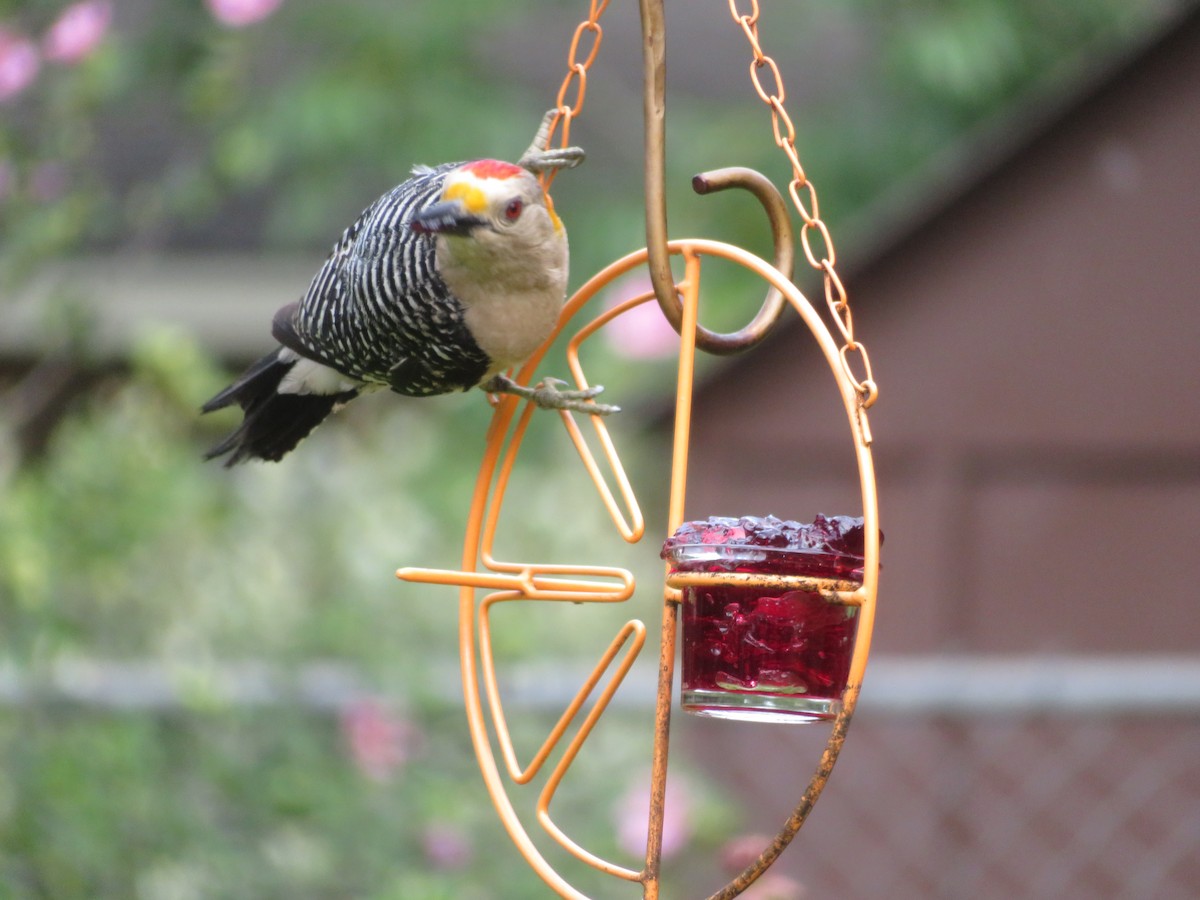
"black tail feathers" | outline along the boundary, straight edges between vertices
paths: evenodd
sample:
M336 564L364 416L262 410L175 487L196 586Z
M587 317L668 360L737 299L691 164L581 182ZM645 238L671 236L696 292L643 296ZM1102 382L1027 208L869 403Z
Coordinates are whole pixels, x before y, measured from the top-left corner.
M202 406L205 414L237 403L245 414L240 427L223 441L206 452L205 459L212 459L229 454L223 465L230 467L248 459L279 460L290 451L338 406L358 396L357 390L328 395L279 393L278 388L282 380L294 364L295 360L281 360L278 349L259 360L232 384Z

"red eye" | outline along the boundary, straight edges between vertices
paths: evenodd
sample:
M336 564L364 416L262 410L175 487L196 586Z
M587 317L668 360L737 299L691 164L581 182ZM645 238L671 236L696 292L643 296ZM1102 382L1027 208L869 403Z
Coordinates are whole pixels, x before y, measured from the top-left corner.
M507 205L504 212L505 217L508 221L513 222L519 218L523 210L524 206L522 199L513 199Z

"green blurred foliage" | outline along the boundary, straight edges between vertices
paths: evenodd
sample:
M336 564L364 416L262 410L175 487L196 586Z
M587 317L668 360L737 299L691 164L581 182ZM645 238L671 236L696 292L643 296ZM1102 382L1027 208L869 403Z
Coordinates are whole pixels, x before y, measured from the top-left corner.
M459 396L412 403L376 396L359 401L281 465L226 470L199 462L200 448L233 424L231 417L198 424L195 410L226 376L186 335L155 333L136 345L127 371L107 375L71 404L40 457L17 461L14 406L0 396L0 659L38 684L66 659L152 660L194 685L182 707L163 713L78 708L34 691L0 712L0 898L525 898L542 889L505 840L485 800L447 671L455 671L456 592L397 584L389 570L399 565L456 566L488 410ZM120 3L106 40L76 66L45 65L30 88L0 104L0 293L77 251L326 247L367 201L417 163L522 149L557 85L519 85L494 76L483 48L493 36L546 27L548 13L585 15L587 4L290 0L260 24L225 29L195 0ZM1057 87L1155 22L1167 7L1102 0L1053 5L1030 0L893 3L862 0L841 5L763 4L763 47L781 63L802 156L833 232L980 126ZM650 586L661 576L654 550L633 552L616 539L555 417L537 417L517 472L500 555L523 560L625 564ZM264 660L288 670L316 660L350 664L420 738L395 779L375 781L356 764L338 716L286 704L266 709L227 707L204 692L204 678L227 661ZM669 184L684 186L695 171L734 163L755 166L786 184L785 160L771 141L769 116L746 82L739 102L722 103L672 81ZM574 282L642 243L640 173L599 155L555 184L572 233ZM611 712L586 753L587 775L563 794L562 813L585 845L612 856L614 799L644 763L649 737L644 716ZM656 619L657 598L642 591L625 609L498 610L496 644L505 659L594 661L624 618ZM670 218L681 233L719 237L769 252L762 216L746 197L695 198L673 191ZM649 514L662 507L665 459L634 412L611 425ZM651 403L673 379L669 364L629 365L602 347L592 351L598 378L628 408ZM721 797L695 789L695 844L673 869L711 877L718 843L737 826ZM727 329L745 320L745 281L714 266L705 323ZM65 0L0 2L0 25L39 35L66 6ZM810 98L803 87L821 78L822 44L852 33L856 56ZM466 842L469 859L448 864L428 847L435 828ZM530 753L551 723L538 713L518 724L517 746ZM564 59L569 30L543 36L555 59ZM595 98L574 132L582 136L603 111ZM602 51L591 78L615 78ZM690 7L668 3L668 23ZM624 118L637 131L638 107Z
M421 742L400 774L385 783L365 777L348 763L335 719L296 711L185 711L172 716L98 715L43 707L0 716L0 747L8 774L0 798L0 894L7 898L144 898L148 900L187 898L469 898L515 900L541 895L545 889L509 846L477 786L478 774L456 710L420 714ZM584 791L555 806L556 817L589 846L613 858L622 858L610 830L613 801L601 779L622 779L622 766L638 765L632 752L610 742L610 756ZM694 850L697 865L714 847L711 827ZM581 874L581 887L604 896L604 886L595 875ZM549 729L550 719L518 726ZM698 803L696 816L712 816Z

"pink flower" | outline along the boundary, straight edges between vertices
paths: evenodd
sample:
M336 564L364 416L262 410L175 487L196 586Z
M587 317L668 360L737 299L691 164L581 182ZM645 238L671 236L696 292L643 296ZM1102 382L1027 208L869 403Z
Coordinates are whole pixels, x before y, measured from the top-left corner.
M742 893L742 900L803 900L807 893L804 885L783 873L768 871Z
M633 782L619 800L615 812L618 846L631 855L644 858L649 825L650 775L645 774ZM667 858L682 850L690 839L692 828L689 819L691 810L686 783L682 783L676 778L671 778L667 784L663 823L662 856Z
M667 357L675 353L679 345L679 337L665 317L655 299L651 299L619 315L604 327L603 332L614 353L633 359L654 359ZM608 310L652 289L648 276L643 275L638 278L620 281L611 291L605 305Z
M735 875L754 862L759 856L772 842L772 836L763 834L746 834L731 839L724 844L720 851L720 860L724 869L731 875Z
M351 758L362 773L373 780L381 782L390 781L409 759L416 735L413 727L378 701L367 698L350 703L341 713L340 726Z
M238 28L253 24L270 16L281 4L283 0L205 0L207 7L215 19L223 25L230 27Z
M473 849L468 839L461 831L446 825L432 825L426 829L422 837L422 848L427 861L436 869L447 871L465 868L470 862L473 856Z
M0 103L16 96L26 89L35 79L40 67L40 61L37 48L33 41L23 36L0 27Z
M747 834L730 840L720 849L720 860L723 867L730 876L734 876L756 861L761 852L770 845L773 836L758 834ZM773 869L767 871L741 895L748 900L801 900L805 895L804 885L782 873Z
M110 0L83 0L66 8L51 26L43 40L43 52L46 59L67 65L76 64L92 53L105 37L112 19L113 8Z

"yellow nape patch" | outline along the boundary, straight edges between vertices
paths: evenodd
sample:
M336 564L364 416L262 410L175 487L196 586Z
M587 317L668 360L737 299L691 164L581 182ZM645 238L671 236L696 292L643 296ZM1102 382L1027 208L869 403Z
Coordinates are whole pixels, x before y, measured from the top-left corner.
M563 225L560 218L557 216L552 199L548 193L543 192L545 207L552 221L556 234L561 234L563 231Z
M483 191L476 186L461 181L448 186L443 195L443 200L448 201L459 200L471 215L482 215L488 208L488 201Z

